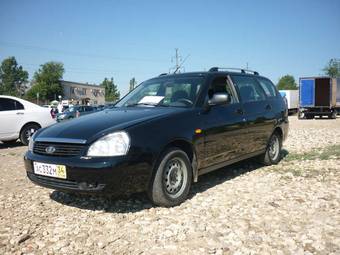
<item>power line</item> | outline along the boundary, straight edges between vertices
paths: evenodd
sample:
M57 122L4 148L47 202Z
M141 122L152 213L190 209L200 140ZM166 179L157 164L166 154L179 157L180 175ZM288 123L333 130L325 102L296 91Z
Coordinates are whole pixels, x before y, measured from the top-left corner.
M160 63L160 62L165 63L166 61L161 60L157 59L153 59L133 58L125 58L109 56L105 55L90 54L80 53L82 52L66 51L62 50L43 47L33 45L19 44L17 43L0 41L0 45L2 45L8 47L20 48L30 50L35 50L51 52L59 54L76 56L80 57L97 58L108 59L112 60L125 61L149 62Z
M87 73L85 72L100 73L108 73L119 72L116 70L111 70L97 69L87 68L71 67L67 67L69 66L65 67L65 71L68 72L70 72L67 70L75 71L73 72L78 72L83 73L81 72ZM18 64L25 67L26 69L33 69L33 68L37 70L40 68L41 64L26 63L22 62L18 62ZM27 66L31 66L29 67L27 68Z

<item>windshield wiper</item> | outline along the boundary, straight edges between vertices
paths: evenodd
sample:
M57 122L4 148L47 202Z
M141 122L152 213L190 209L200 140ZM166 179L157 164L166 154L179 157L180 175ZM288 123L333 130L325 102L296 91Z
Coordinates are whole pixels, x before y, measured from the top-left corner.
M134 103L126 105L126 107L131 107L140 105L153 106L158 106L156 104L148 103Z

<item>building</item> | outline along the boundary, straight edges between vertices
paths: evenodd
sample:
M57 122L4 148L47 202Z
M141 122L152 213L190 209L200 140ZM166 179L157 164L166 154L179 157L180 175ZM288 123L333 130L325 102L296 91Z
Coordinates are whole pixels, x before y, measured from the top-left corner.
M74 104L85 104L98 105L105 104L105 89L97 85L91 84L68 81L60 80L61 84L63 88L63 93L64 95L62 99L71 101Z

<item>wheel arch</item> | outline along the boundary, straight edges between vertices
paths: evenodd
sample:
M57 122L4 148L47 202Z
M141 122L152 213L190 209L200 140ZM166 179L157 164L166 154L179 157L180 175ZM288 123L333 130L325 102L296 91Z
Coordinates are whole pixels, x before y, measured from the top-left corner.
M191 142L183 138L177 138L168 143L163 147L158 155L155 166L156 167L160 161L163 153L170 148L175 147L180 149L184 151L187 155L191 163L192 167L193 181L197 182L198 177L197 160L195 148Z
M276 126L278 127L275 127L272 133L272 134L277 133L281 136L281 139L282 141L284 136L282 128L280 126Z
M32 121L25 123L21 128L19 133L19 137L21 133L24 128L28 125L32 124L37 125L40 129L41 127L41 125L37 122Z

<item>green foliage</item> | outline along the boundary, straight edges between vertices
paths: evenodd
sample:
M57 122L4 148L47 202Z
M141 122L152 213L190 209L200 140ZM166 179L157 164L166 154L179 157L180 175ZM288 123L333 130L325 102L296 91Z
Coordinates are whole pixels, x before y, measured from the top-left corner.
M294 77L290 75L286 75L282 77L281 77L277 85L277 89L280 90L294 90L298 89L297 86L296 82Z
M327 75L333 78L335 78L340 77L340 59L331 59L328 64L327 64L323 70L325 73Z
M36 99L38 92L39 94L39 98L46 100L51 100L55 99L58 95L63 95L63 90L60 81L62 79L64 72L64 68L62 63L50 61L40 66L42 67L36 72L35 72L33 80L34 80L34 84L31 88L26 95L28 99Z
M336 159L340 159L340 145L338 144L334 144L336 145L331 145L324 148L318 148L311 151L299 154L293 154L295 153L289 154L287 155L284 160L286 161L303 160L314 160L318 159L323 160Z
M110 102L114 102L118 100L119 100L120 96L120 92L118 90L117 85L114 84L114 81L112 77L109 81L109 79L105 78L103 82L102 82L100 86L104 88L105 88L105 101Z
M3 94L17 96L22 96L24 93L26 88L25 83L27 82L28 78L28 72L24 70L23 70L22 66L18 66L17 62L15 58L16 57L10 57L3 60L0 67L0 94Z

